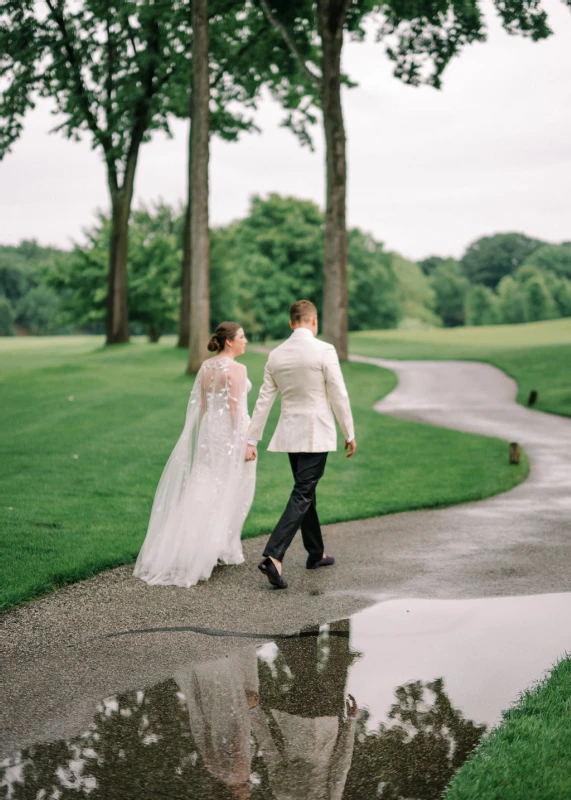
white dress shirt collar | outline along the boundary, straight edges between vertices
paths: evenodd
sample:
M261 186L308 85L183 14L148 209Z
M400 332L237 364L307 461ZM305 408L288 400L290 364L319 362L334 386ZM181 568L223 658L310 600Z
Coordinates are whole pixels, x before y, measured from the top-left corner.
M311 338L315 338L313 333L309 328L303 327L298 327L293 330L292 335L302 335L307 336L308 334Z

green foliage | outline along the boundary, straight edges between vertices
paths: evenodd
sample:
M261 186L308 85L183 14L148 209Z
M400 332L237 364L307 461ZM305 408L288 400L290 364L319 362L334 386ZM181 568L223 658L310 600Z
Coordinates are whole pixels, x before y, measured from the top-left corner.
M524 305L526 313L526 321L536 321L550 319L556 317L556 310L554 301L547 287L543 276L537 275L527 280L524 286Z
M358 229L349 230L348 241L349 265L349 330L381 329L397 327L403 312L399 297L399 286L392 267L391 256L383 251L383 246L370 235L362 232Z
M64 118L58 129L75 140L88 130L94 146L102 149L111 180L117 185L121 184L128 160L152 130L161 129L168 133L168 83L176 70L185 70L190 36L186 3L176 0L170 3L156 2L83 0L73 4L65 0L48 4L48 8L40 10L32 0L7 0L0 35L0 42L7 40L7 49L0 64L0 76L11 79L11 90L1 97L2 117L6 120L0 157L8 150L19 132L21 117L31 104L30 97L36 94L51 98ZM11 41L8 35L14 31L24 32Z
M569 757L571 750L571 703L570 699L571 671L571 658L567 655L552 669L551 674L521 696L516 705L505 712L501 724L487 737L454 777L444 797L448 800L567 800L570 794L571 776Z
M10 336L14 335L14 330L13 326L14 318L14 311L10 302L6 296L0 294L0 336Z
M519 233L504 233L480 238L469 246L461 260L462 269L465 275L472 284L483 284L494 289L502 278L516 271L543 242Z
M397 280L399 300L402 308L402 316L404 320L416 319L428 325L436 326L441 325L441 320L434 312L435 295L429 280L416 263L407 259L395 252L390 252L390 264Z
M321 309L321 278L323 259L323 214L314 203L272 194L266 199L257 196L252 199L249 216L218 232L224 239L226 247L213 249L211 263L213 272L220 270L234 273L237 302L234 308L244 326L254 338L279 338L289 328L289 306L295 299L304 298L312 301Z
M431 285L435 294L434 309L447 328L465 324L465 305L469 284L460 269L458 262L453 259L446 259L433 268L431 278Z
M428 276L432 275L437 267L445 261L448 260L438 256L430 256L418 262L418 264L424 274Z
M211 323L213 327L224 319L238 319L254 339L279 338L289 330L289 307L294 300L304 297L313 301L321 310L324 214L314 203L274 194L266 198L254 197L247 217L228 226L213 229L211 233ZM101 332L106 310L107 270L110 230L110 219L98 211L95 224L84 232L84 243L76 244L71 253L60 251L33 274L43 287L23 301L26 312L25 324L33 331L60 330L63 325L71 325L90 332ZM133 331L145 331L155 342L162 332L175 329L179 314L182 212L164 204L133 211L129 244L129 300ZM434 317L426 308L415 309L415 302L431 302L431 293L426 280L411 261L403 266L402 286L396 279L392 264L398 256L384 252L382 244L356 228L349 232L349 301L351 326L355 329L396 327L402 315L403 297L409 282L413 293L411 312ZM37 285L27 283L19 266L0 273L6 287ZM43 323L38 305L43 304Z
M485 286L480 284L470 288L466 297L466 324L472 326L493 325L499 322L499 312L497 299L493 292Z
M165 330L174 330L178 317L181 252L181 215L165 204L159 204L150 210L143 207L133 213L129 243L130 280L129 295L132 322L141 326L151 340L156 341ZM88 329L105 319L107 283L106 275L111 225L109 217L98 211L96 225L84 232L86 243L82 245L76 244L71 254L56 260L45 279L61 295L62 311L67 321Z
M211 262L213 276L230 302L225 307L213 291L214 301L222 306L222 314L213 320L230 317L229 308L253 338L262 339L281 338L289 329L289 306L297 299L304 298L313 301L320 312L322 303L323 243L324 215L313 202L272 194L265 199L257 196L252 199L250 213L246 218L227 227L214 229ZM384 253L382 245L368 235L355 228L349 232L348 242L349 260L349 308L350 328L357 329L395 327L401 316L400 289L392 267L393 254Z
M501 322L511 324L526 322L526 311L520 284L510 275L506 275L501 280L497 288L498 304Z
M180 296L180 267L182 256L181 240L182 214L175 215L171 207L161 202L151 211L144 207L133 213L129 243L129 259L131 279L129 289L129 301L132 319L143 325L151 340L156 342L164 331L176 329L178 319Z
M451 2L433 3L429 0L411 3L401 0L375 2L375 9L382 12L383 20L378 32L378 39L388 38L387 55L395 64L394 75L412 86L424 83L440 88L444 71L449 62L468 44L487 39L483 13L477 0L461 3ZM549 37L551 31L547 24L547 13L535 2L524 0L505 0L495 5L503 26L511 34L519 33L536 41Z
M4 295L10 302L13 322L27 333L38 334L61 332L61 328L58 313L59 301L56 293L45 284L44 274L56 257L60 257L63 252L55 248L39 246L35 240L24 240L17 246L0 246L0 295Z
M57 329L57 315L59 300L55 290L44 284L40 284L30 289L22 298L17 305L17 322L31 334L42 335Z
M0 292L12 302L16 302L23 297L30 287L34 285L34 269L22 255L18 252L18 248L4 246L0 248Z
M500 321L506 323L517 323L544 320L559 317L571 316L571 281L552 272L526 263L511 276L505 276L498 285L497 294L499 305Z
M525 264L537 267L538 269L551 271L561 276L571 279L571 242L566 242L559 244L545 244L540 246L529 255L525 260Z

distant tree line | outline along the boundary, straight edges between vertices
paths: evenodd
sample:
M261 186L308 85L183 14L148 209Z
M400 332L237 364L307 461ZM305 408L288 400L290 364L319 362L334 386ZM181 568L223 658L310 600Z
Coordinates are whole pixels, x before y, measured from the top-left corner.
M474 241L459 261L434 256L417 263L387 249L371 235L355 228L348 230L348 301L350 330L429 326L448 326L517 323L571 315L571 243L552 245L518 234L499 234ZM323 311L323 285L324 214L314 202L272 194L265 198L254 196L246 218L211 229L211 290L210 327L227 318L239 320L253 340L282 338L288 329L287 309L293 298L308 297ZM25 241L16 247L0 246L0 333L62 334L79 331L105 333L108 253L113 221L100 211L93 226L84 232L84 240L69 251L40 247L35 241ZM186 210L161 203L133 211L128 255L130 266L129 297L131 334L145 334L155 343L165 333L178 333L181 310L181 269Z
M480 238L471 244L459 261L432 256L420 262L420 267L429 278L435 297L434 309L444 326L505 324L529 322L571 316L571 242L551 244L516 233L504 233Z

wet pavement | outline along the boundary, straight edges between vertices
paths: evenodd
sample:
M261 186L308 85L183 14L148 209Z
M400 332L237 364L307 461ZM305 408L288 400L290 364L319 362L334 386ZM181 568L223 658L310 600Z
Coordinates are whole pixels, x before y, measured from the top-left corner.
M307 572L300 540L288 552L286 571L290 589L273 593L256 568L264 537L244 542L246 564L217 569L208 583L189 588L149 586L132 577L132 565L112 570L6 613L1 617L4 697L0 709L0 758L12 759L19 750L38 765L38 781L54 771L71 782L86 741L97 742L98 731L83 737L94 721L117 734L123 745L109 744L94 774L100 797L249 797L244 781L231 791L209 770L192 723L192 714L177 678L258 647L259 701L282 756L288 749L266 696L273 643L281 654L293 631L351 617L351 637L331 636L331 642L344 639L361 656L347 667L344 692L354 695L359 711L356 722L344 721L357 727L351 766L345 780L345 797L426 797L450 772L450 743L442 731L470 732L454 752L464 753L481 725L492 725L501 709L543 672L568 645L563 637L550 643L542 636L570 630L560 606L571 592L571 421L515 405L515 384L500 371L482 364L374 361L397 372L400 385L376 407L380 412L519 441L530 455L531 477L512 491L482 502L326 526L326 548L338 558L335 567ZM407 717L420 723L419 709L432 708L433 726L440 726L439 752L401 730L371 739L379 725L392 726L387 710L399 700L414 707ZM264 794L251 779L252 797L289 797L287 787L276 793L284 767L261 766L260 745L253 746L250 773L271 782L273 793ZM165 725L159 742L144 742L129 720L138 719L144 731L152 716L137 704L140 691L156 708L156 725ZM312 662L308 649L315 636L295 637L296 660ZM13 798L49 799L51 789L31 795L15 781ZM519 637L519 660L506 657L509 630ZM337 742L343 728L339 684L335 684L336 710ZM329 747L334 736L314 724L305 738L325 737ZM536 602L537 620L520 596L543 595ZM113 704L98 712L96 704L109 697L120 698L117 712ZM484 614L487 603L500 603L505 612ZM298 794L291 797L342 797L331 788L328 794ZM397 782L416 779L425 770L422 786ZM217 728L209 725L209 741L216 742ZM302 758L291 744L290 761ZM16 777L22 768L15 764L8 774ZM179 722L173 722L173 706L179 707ZM375 795L378 785L387 783L383 794ZM385 603L353 616L382 599ZM61 798L78 796L71 787ZM220 794L208 794L214 781ZM342 785L338 775L327 786ZM283 673L295 672L286 660ZM423 623L410 629L408 619ZM317 682L306 675L308 687Z
M248 643L217 659L183 664L173 675L157 683L106 696L93 705L89 724L78 734L29 746L13 753L0 764L0 784L7 800L41 800L87 796L97 800L163 798L240 798L288 800L361 800L366 798L437 800L455 771L518 695L571 647L571 592L519 597L455 600L394 599L382 601L348 619L313 627L260 644Z

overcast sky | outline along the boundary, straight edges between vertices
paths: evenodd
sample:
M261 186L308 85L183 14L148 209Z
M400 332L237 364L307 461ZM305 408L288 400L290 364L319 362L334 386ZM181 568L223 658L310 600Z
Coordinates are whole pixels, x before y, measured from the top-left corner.
M498 231L516 230L551 241L571 240L571 14L560 1L544 0L555 35L538 44L503 32L493 14L489 18L488 43L471 45L446 69L443 90L406 87L391 75L391 65L378 43L345 43L344 68L360 86L343 92L348 144L348 223L372 232L387 247L416 259L432 254L459 256L473 239ZM48 132L57 122L45 100L26 119L23 136L0 165L0 244L16 244L21 238L37 238L40 243L69 246L92 221L96 207L108 208L105 171L99 154L91 150L88 138L77 144ZM211 169L211 224L223 224L246 214L251 194L275 192L313 199L323 207L324 189L323 138L319 126L315 130L316 152L301 148L291 132L278 127L283 113L270 99L261 103L256 120L263 133L244 136L237 145L213 139ZM182 122L173 124L174 140L158 135L141 149L135 189L135 203L162 199L175 204L185 196L187 126Z

